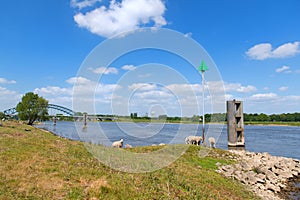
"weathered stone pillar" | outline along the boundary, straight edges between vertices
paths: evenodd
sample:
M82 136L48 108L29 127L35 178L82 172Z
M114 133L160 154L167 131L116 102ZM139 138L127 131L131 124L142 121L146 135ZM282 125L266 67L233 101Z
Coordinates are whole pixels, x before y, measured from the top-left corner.
M232 101L227 101L227 125L228 143L228 147L243 147L245 146L244 129L243 107L242 101L238 101L234 100Z

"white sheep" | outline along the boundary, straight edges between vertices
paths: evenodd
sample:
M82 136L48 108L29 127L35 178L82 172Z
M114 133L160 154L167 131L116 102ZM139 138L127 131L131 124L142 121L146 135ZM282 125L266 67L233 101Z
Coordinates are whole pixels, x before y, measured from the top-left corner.
M201 144L201 141L203 141L203 138L200 136L188 136L187 138L186 136L185 143L188 144L192 144L197 145L197 146Z
M133 146L129 144L127 144L126 143L125 148L133 148Z
M211 137L209 137L208 140L211 148L215 148L215 144L216 144L215 138Z
M121 148L123 147L123 139L119 140L121 141L116 141L112 143L112 147Z

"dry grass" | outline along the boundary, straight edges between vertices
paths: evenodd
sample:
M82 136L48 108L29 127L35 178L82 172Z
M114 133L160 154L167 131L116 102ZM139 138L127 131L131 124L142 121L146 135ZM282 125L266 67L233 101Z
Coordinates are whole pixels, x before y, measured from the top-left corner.
M0 199L119 199L257 199L253 194L249 192L241 185L235 181L227 179L218 174L214 171L216 162L224 163L233 162L220 155L228 153L220 150L214 150L211 155L205 158L198 158L198 152L200 147L192 146L187 150L185 154L169 166L151 173L133 174L116 171L100 163L89 153L81 142L72 141L55 136L51 134L32 127L14 122L6 122L0 130ZM162 147L140 147L129 150L140 153L143 152L155 151Z

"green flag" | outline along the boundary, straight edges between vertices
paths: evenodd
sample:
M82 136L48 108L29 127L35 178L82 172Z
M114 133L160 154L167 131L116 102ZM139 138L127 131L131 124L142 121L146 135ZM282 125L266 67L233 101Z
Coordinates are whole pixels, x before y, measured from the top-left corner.
M208 70L208 66L206 65L204 61L202 61L200 66L198 68L199 71L204 72L207 70Z

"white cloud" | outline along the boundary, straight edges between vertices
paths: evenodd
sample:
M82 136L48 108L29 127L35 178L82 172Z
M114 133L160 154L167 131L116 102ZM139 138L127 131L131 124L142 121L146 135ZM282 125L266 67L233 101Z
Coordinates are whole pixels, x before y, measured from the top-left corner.
M104 75L113 74L118 74L118 69L117 69L113 67L101 67L97 68L94 68L96 69L90 68L88 69L90 70L96 74L106 74Z
M225 83L225 91L228 92L232 92L247 93L253 92L257 90L255 86L250 85L244 86L242 84L238 83Z
M133 30L145 25L153 23L153 27L160 27L168 24L163 16L166 10L166 8L162 0L122 0L120 3L115 0L111 0L108 8L103 5L91 11L84 13L78 12L74 17L75 22L77 23L79 27L86 28L91 32L104 37L109 37L125 32Z
M159 102L163 101L161 100L166 100L166 98L171 98L174 96L170 93L165 91L151 90L153 91L146 91L137 93L135 96L142 99L152 99L152 100L154 99Z
M263 101L274 100L278 98L278 95L274 93L261 93L259 94L255 94L250 97L251 100L259 101Z
M16 81L14 80L8 80L4 78L1 78L0 76L0 84L16 84Z
M249 49L246 53L246 55L252 59L257 60L263 60L269 58L272 50L272 45L268 43L263 43L261 44L255 45L255 46Z
M140 74L139 73L138 78L147 78L152 76L152 74L151 73L148 73L144 74Z
M269 43L264 43L258 44L250 48L246 53L246 54L250 59L259 60L264 60L270 58L284 58L293 56L300 52L300 42L297 41L293 43L287 43L280 46L273 50L273 48L271 44Z
M277 73L281 73L282 72L290 69L290 67L288 66L282 66L281 68L277 68L276 71Z
M133 65L125 65L121 68L124 70L132 71L136 69L137 68Z
M72 84L81 84L79 85L86 84L84 85L89 84L90 84L93 82L88 79L83 77L71 77L73 78L68 78L70 79L66 80L67 83Z
M48 86L46 87L38 88L34 89L34 93L38 94L42 96L47 96L52 95L56 96L64 94L62 95L68 95L72 94L72 89L70 88L62 88L54 86Z
M13 91L3 87L0 87L0 111L3 111L11 108L16 107L17 103L21 100L22 95L15 91Z
M188 34L187 32L184 36L184 37L191 38L192 37L192 33L190 31Z
M76 8L81 9L88 7L90 7L94 5L98 2L100 2L103 0L81 0L83 1L75 0L71 0L71 6Z
M157 89L157 85L156 84L146 83L135 83L129 86L128 87L129 90L135 90L146 91L153 90Z
M283 58L293 56L298 53L300 52L300 42L295 42L293 43L287 43L282 45L275 49L272 53L274 58Z
M279 86L279 91L287 91L288 89L288 87L284 86L280 87Z

